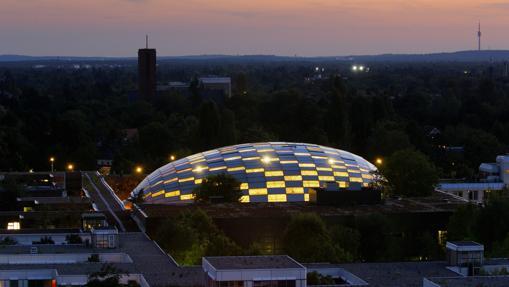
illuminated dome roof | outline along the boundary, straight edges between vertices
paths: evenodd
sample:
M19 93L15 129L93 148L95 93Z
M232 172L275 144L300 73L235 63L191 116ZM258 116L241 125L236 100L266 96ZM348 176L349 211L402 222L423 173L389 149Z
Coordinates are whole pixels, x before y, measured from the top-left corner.
M354 190L367 186L373 179L372 172L376 170L375 166L359 156L340 150L312 144L277 142L244 144L220 148L197 154L172 162L158 169L145 178L133 191L133 195L142 192L146 203L163 204L173 204L193 201L192 191L203 179L210 175L225 173L232 175L240 182L243 193L242 202L298 202L309 201L309 188L323 187L327 182L337 182L339 187Z

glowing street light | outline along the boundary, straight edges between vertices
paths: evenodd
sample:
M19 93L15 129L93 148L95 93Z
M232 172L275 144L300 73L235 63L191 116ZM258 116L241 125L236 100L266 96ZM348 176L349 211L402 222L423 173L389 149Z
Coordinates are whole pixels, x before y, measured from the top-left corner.
M170 155L170 160L173 161L176 159L175 155Z
M377 166L378 165L379 166L383 164L383 159L379 157L380 158L376 158L375 162Z
M74 171L74 165L71 163L70 162L67 166L67 170L70 171Z
M55 159L52 155L52 157L50 157L49 162L50 160L51 167L51 171L53 174L54 170L54 165Z
M141 166L137 166L135 169L135 172L139 174L143 173L143 168Z

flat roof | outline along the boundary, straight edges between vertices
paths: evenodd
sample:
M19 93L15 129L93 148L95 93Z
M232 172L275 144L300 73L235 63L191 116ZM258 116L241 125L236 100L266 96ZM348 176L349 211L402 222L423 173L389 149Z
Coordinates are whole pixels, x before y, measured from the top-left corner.
M428 280L438 285L436 286L459 287L476 287L481 286L500 287L504 287L508 286L509 276L477 276L473 277L463 277L441 278L425 278Z
M290 257L285 255L277 255L273 256L234 256L212 257L204 257L204 259L210 263L216 270L223 270L246 269L288 269L305 268L303 266Z

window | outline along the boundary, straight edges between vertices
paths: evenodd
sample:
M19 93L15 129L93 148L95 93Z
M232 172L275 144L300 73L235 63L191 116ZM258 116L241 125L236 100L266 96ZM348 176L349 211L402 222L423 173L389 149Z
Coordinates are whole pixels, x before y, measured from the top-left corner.
M264 169L262 168L256 168L252 169L248 169L247 168L246 173L255 173L264 172Z
M7 226L7 229L10 230L19 230L20 228L20 222L9 222Z
M194 179L194 177L189 177L187 178L179 179L179 182L184 182L193 181Z
M265 188L259 188L257 189L249 189L249 195L266 195L267 193L267 189Z
M285 187L285 182L283 181L268 181L267 184L267 188L281 188Z
M285 175L283 173L283 171L266 171L265 174L266 177L270 177L281 176Z
M334 177L332 176L319 176L319 180L322 181L334 181Z
M320 185L318 181L304 181L303 184L304 187L319 187Z
M241 195L240 202L243 203L249 203L250 201L250 197L247 195L243 195L242 197Z
M152 194L152 197L157 197L165 193L165 191L163 190L161 190Z
M341 177L348 177L348 173L346 172L334 172L334 176Z
M268 196L268 201L271 202L286 202L287 200L286 194L271 194L269 195Z
M300 162L299 167L315 167L315 164L313 163L301 163Z
M165 197L173 197L178 196L180 195L180 191L178 190L174 190L176 191L168 192L167 193L166 192Z
M187 195L182 195L180 196L180 200L190 200L194 199L194 198L193 194L185 194Z
M286 176L284 177L285 181L302 181L302 176L300 175L293 175L291 176Z
M302 175L307 176L314 176L318 175L317 171L315 170L302 170L301 173Z
M236 167L228 168L227 171L232 172L236 171L240 171L245 170L245 167L241 166L240 167Z
M249 184L247 183L241 183L240 188L241 190L245 190L249 189Z
M286 188L286 193L289 194L302 194L304 193L304 189L301 187L290 187Z

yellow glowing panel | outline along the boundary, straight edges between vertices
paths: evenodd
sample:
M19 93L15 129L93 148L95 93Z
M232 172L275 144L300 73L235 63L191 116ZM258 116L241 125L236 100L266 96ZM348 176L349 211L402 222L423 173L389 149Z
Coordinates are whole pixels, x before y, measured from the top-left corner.
M295 160L283 160L285 161L280 161L281 164L296 164L299 162Z
M193 165L197 163L203 162L206 160L202 158L203 159L194 160L196 161L192 161L189 163Z
M309 202L309 194L304 194L304 200L305 202Z
M265 188L259 188L257 189L249 189L249 195L266 195L267 193L267 189Z
M244 161L247 161L258 160L261 158L259 157L246 157L248 158L243 158Z
M173 197L178 196L180 195L180 191L178 190L174 190L176 191L168 192L167 193L166 192L165 197Z
M314 176L318 175L317 171L315 170L302 170L301 173L303 176Z
M213 171L222 170L228 168L225 166L220 166L218 167L211 168L208 170L212 172Z
M249 189L249 184L247 183L241 183L240 188L241 190L245 190Z
M310 156L310 154L308 153L295 153L296 156Z
M240 167L236 167L228 168L227 171L231 172L245 170L245 167L241 166Z
M348 172L351 173L360 173L360 171L355 169L348 169Z
M304 188L300 187L287 187L286 189L286 193L289 194L303 194L304 192Z
M179 179L179 183L193 181L194 179L194 177L189 177L187 178Z
M327 159L327 157L323 156L312 156L312 158L317 159Z
M150 196L151 194L152 193L148 193L144 195L143 196L144 199Z
M350 177L350 182L360 182L361 183L362 182L362 178L352 177Z
M203 171L208 169L208 167L206 166L198 166L194 168L193 171L193 172L198 173L202 172Z
M165 184L168 184L174 182L178 180L178 178L172 178L172 179L164 181Z
M334 176L341 177L348 177L348 173L346 172L334 172Z
M287 200L286 194L272 194L268 195L268 202L286 202Z
M192 168L188 168L184 169L176 172L178 173L182 173L187 172L192 170Z
M286 176L284 177L285 181L300 181L302 180L302 176L300 175L295 175L291 176Z
M362 178L367 179L373 179L373 176L370 174L362 174Z
M348 187L348 183L347 182L339 181L337 182L340 188L346 188Z
M315 164L313 163L301 163L300 162L299 167L315 167Z
M332 168L324 167L317 167L317 170L320 171L332 171Z
M267 184L267 188L281 188L285 187L285 182L283 181L268 181Z
M248 149L243 149L238 151L242 153L245 152L255 151L255 149L254 148L250 148Z
M187 195L182 195L180 196L180 200L190 200L194 199L194 195L192 194L185 194Z
M274 150L275 149L268 148L266 149L261 149L257 151L259 152L273 152Z
M152 197L157 197L163 194L164 194L164 190L161 190L157 192L152 194Z
M362 186L365 187L369 187L369 183L363 183Z
M283 171L266 171L265 174L266 177L283 176L284 175Z
M237 160L241 158L240 156L234 156L236 157L225 158L224 161L230 161Z
M247 195L243 195L245 196L241 196L240 201L242 203L249 203L250 201L250 197Z
M201 184L203 180L201 179L197 179L193 182L196 184Z
M264 168L255 168L253 169L248 169L247 168L246 173L255 173L264 172Z
M334 181L334 177L332 176L319 176L319 180L322 181Z
M303 181L303 186L306 187L318 187L320 186L319 181Z
M344 169L347 168L343 165L332 165L332 168L337 169Z

